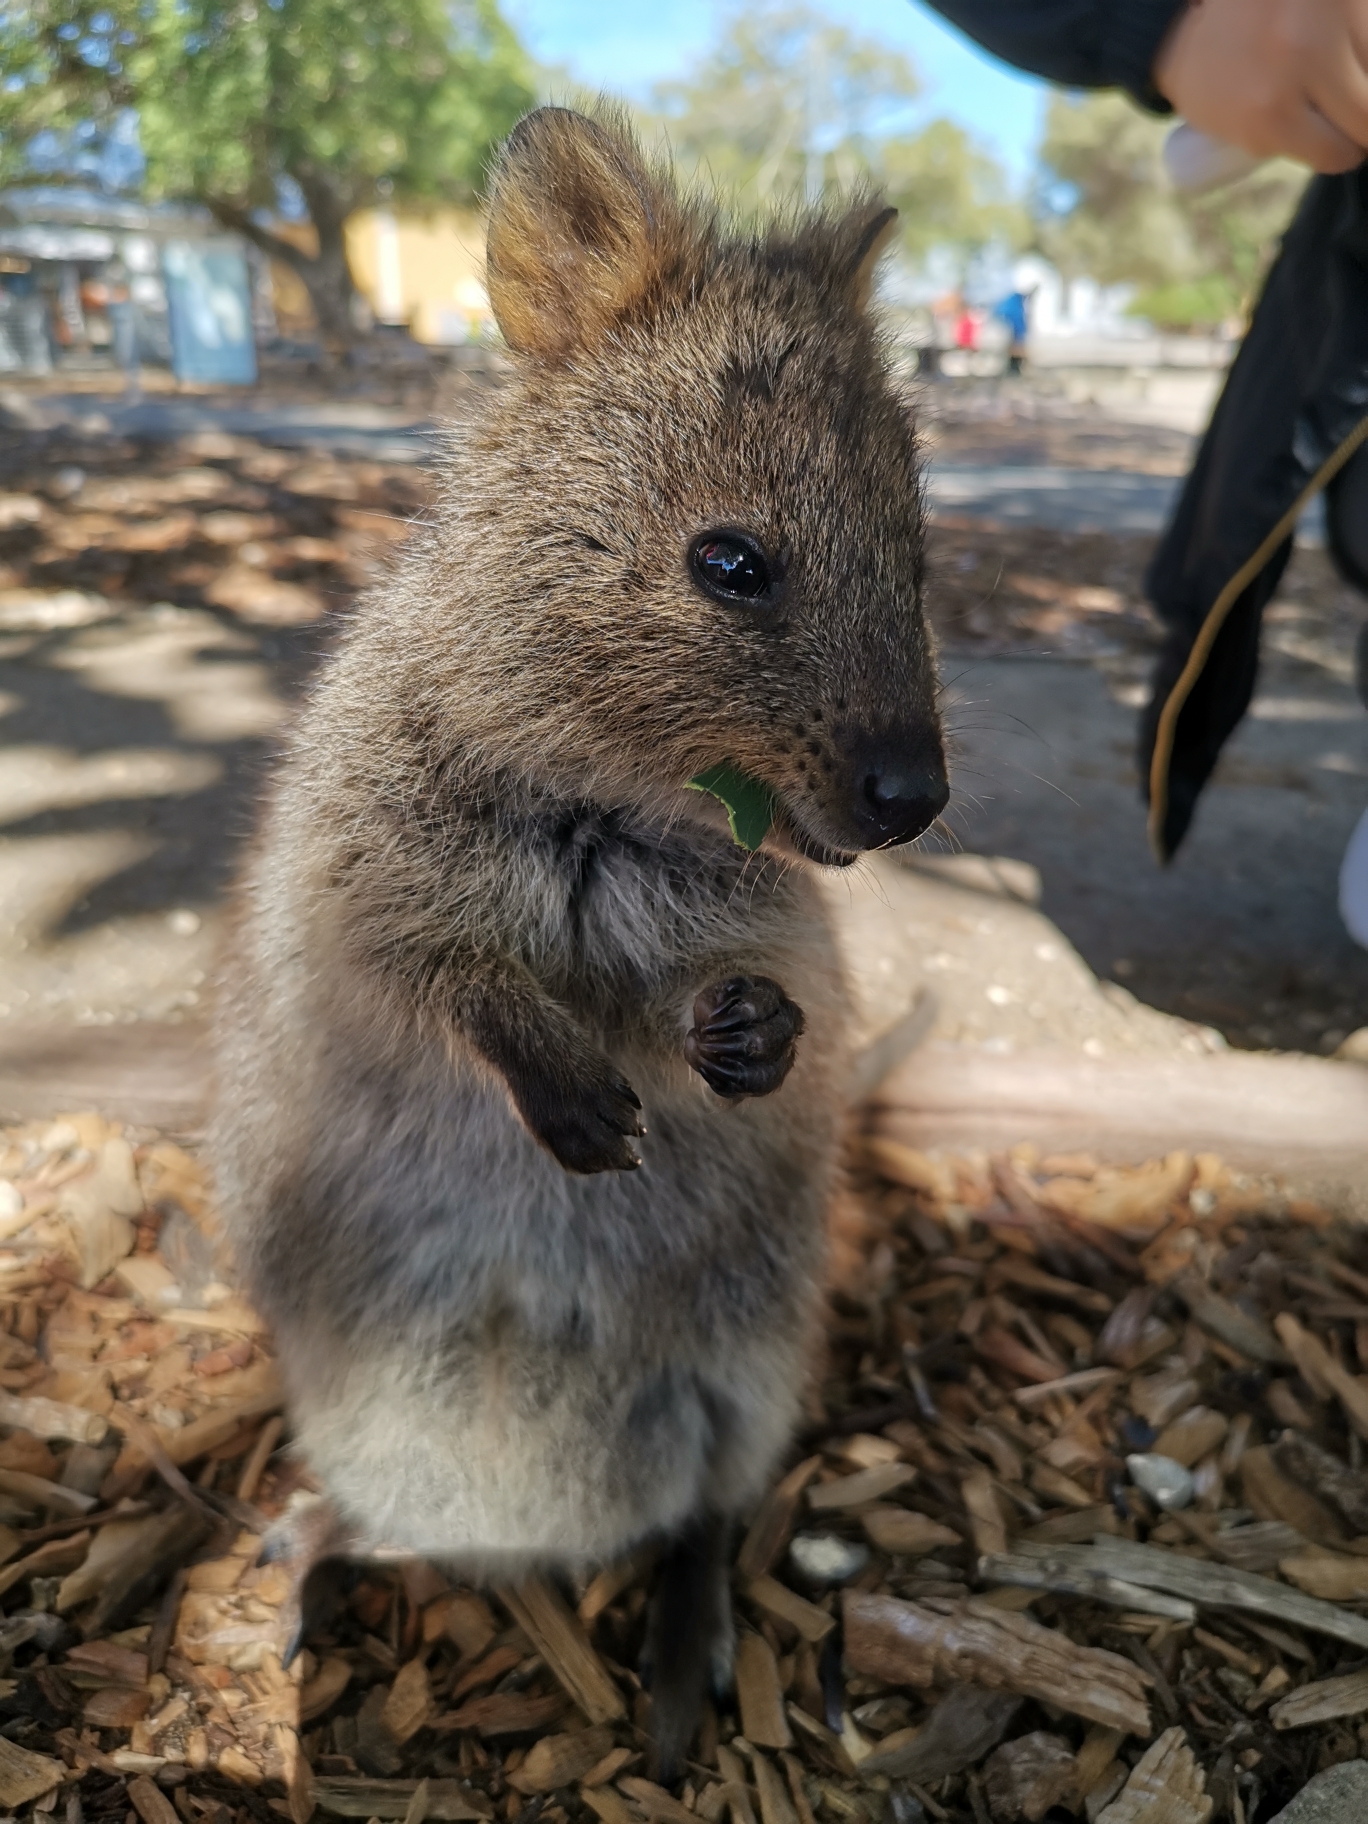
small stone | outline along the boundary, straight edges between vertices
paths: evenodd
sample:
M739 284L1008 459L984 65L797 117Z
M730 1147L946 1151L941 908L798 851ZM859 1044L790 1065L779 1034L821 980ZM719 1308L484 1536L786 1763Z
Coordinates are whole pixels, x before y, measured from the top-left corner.
M1190 1471L1172 1458L1153 1453L1137 1453L1126 1457L1127 1467L1133 1483L1162 1509L1168 1511L1185 1508L1194 1500L1196 1482Z
M858 1542L850 1541L833 1534L800 1533L793 1538L789 1550L789 1557L796 1570L810 1582L825 1584L843 1584L858 1575L868 1565L870 1553L867 1547Z
M1315 1777L1269 1824L1359 1824L1368 1814L1368 1762L1360 1759L1336 1765Z
M1332 1055L1337 1059L1359 1063L1368 1063L1368 1027L1362 1027L1351 1033L1339 1043Z

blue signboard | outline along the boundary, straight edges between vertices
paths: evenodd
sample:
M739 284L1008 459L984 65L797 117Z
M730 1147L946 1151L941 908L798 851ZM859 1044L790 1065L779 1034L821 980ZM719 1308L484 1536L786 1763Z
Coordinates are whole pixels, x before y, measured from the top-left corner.
M248 268L243 252L231 240L172 240L164 244L162 258L170 321L173 371L178 379L202 383L253 384L257 376Z

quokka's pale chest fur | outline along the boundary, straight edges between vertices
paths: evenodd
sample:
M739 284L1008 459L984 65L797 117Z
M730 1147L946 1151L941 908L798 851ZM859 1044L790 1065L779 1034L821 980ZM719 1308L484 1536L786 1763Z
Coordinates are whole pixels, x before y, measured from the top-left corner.
M512 379L453 448L440 505L390 580L364 600L298 720L248 869L222 998L216 1156L225 1213L249 1284L275 1327L298 1444L327 1494L336 1546L439 1556L480 1575L600 1564L652 1538L664 1553L647 1643L663 1769L685 1750L705 1673L727 1658L726 1532L763 1488L793 1429L809 1347L843 1084L845 995L810 868L918 834L944 804L944 769L921 601L921 523L914 444L865 312L870 270L890 214L872 202L737 237L650 168L617 122L542 109L517 130L494 177L489 249L490 293L515 362ZM775 828L755 855L733 843L720 809L687 781L725 760L774 794Z

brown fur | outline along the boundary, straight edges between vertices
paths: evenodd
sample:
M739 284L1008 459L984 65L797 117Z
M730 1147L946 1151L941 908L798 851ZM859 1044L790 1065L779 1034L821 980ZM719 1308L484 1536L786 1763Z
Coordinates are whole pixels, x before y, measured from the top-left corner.
M252 1288L275 1325L299 1440L357 1551L385 1547L453 1559L473 1573L600 1564L650 1536L675 1541L649 1644L666 1766L686 1746L706 1660L725 1661L729 1626L720 1566L727 1525L757 1497L791 1431L811 1321L843 1076L844 989L817 895L799 856L843 862L871 843L861 789L871 764L943 771L931 655L921 613L922 523L914 440L888 381L864 301L888 214L875 202L735 235L646 164L617 118L540 110L516 130L496 174L489 240L490 286L515 373L452 453L436 520L364 603L300 717L244 888L244 912L224 981L216 1149L226 1214ZM744 529L787 567L780 598L764 608L715 601L689 575L691 541L719 526ZM777 830L755 857L731 843L719 807L685 782L728 759L777 793Z

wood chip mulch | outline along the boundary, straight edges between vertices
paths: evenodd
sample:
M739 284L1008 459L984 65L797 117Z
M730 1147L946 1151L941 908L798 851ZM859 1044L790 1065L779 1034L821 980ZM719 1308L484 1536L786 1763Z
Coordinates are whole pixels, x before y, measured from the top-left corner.
M307 1648L287 1672L277 1657L283 1574L255 1562L260 1532L310 1480L288 1449L269 1339L227 1280L201 1164L178 1144L81 1114L0 1132L0 1812L149 1824L302 1824L309 1817L569 1824L1012 1824L1015 1819L1263 1824L1319 1770L1368 1748L1368 1235L1200 1155L1108 1169L1085 1157L934 1157L903 1146L885 1126L857 1131L833 1221L826 1354L806 1392L806 1429L737 1548L737 1690L707 1713L685 1785L668 1793L649 1778L649 1700L636 1678L649 1564L608 1567L584 1588L468 1589L434 1566L336 1566L321 1576Z

